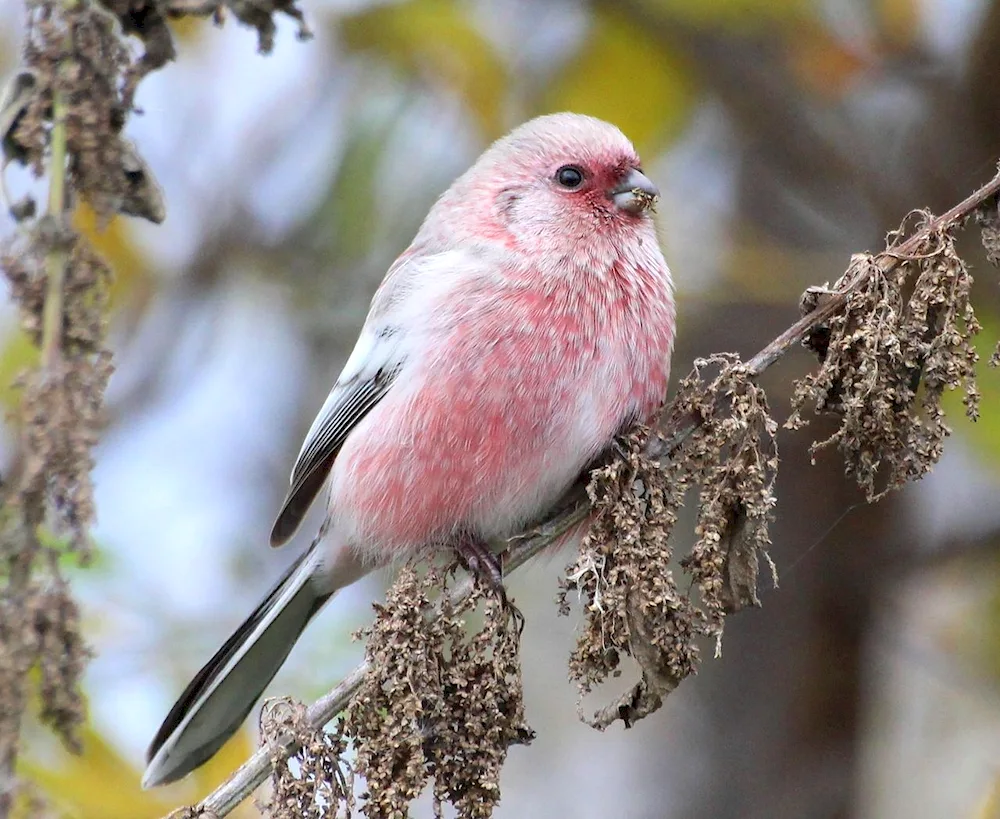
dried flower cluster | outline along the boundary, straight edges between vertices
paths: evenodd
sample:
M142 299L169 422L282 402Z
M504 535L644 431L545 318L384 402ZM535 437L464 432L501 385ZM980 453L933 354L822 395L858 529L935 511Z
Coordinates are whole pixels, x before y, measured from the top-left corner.
M137 85L147 74L160 68L175 58L176 52L171 31L167 24L168 19L190 16L211 17L218 25L224 23L227 8L238 21L256 30L258 37L258 52L268 54L273 49L276 26L273 15L281 13L297 20L299 40L309 39L312 34L295 0L99 0L100 4L117 19L124 33L141 39L145 48L142 56L130 66L122 86L125 100L131 105Z
M698 667L700 637L721 639L725 614L756 603L758 553L766 556L768 523L774 503L773 485L777 467L774 421L770 418L765 396L736 357L727 355L696 361L693 372L682 381L673 409L676 417L696 417L696 428L673 449L654 459L649 453L666 449L663 441L645 428L628 437L625 455L593 473L588 491L593 507L592 521L576 562L568 568L560 597L561 611L568 614L571 591L583 598L585 622L570 660L570 677L577 681L582 697L619 670L623 654L634 657L643 674L634 688L587 721L600 729L619 719L628 725L661 707L663 698ZM696 544L676 567L670 538L687 492L697 486L700 493ZM677 583L680 570L695 584L696 596ZM709 367L719 370L712 379L704 376Z
M354 806L353 789L353 770L342 760L348 746L340 723L328 732L309 726L304 705L286 698L276 698L265 701L260 720L262 742L270 748L274 774L272 778L273 793L258 806L269 819L312 819L350 817ZM282 740L289 735L293 737L298 750L289 758L283 751Z
M410 567L405 567L392 588L385 604L377 606L376 622L364 632L370 671L346 714L345 731L354 741L357 753L356 771L366 779L367 791L362 810L367 817L407 816L407 806L432 779L436 813L441 816L443 802L451 803L463 819L489 817L500 796L499 774L510 745L528 743L534 735L525 722L519 656L519 632L512 611L491 595L483 605L483 629L470 634L465 619L484 598L479 589L457 606L443 593L435 611L429 595L448 586L448 574L434 569L423 579Z
M165 215L162 197L146 166L122 132L132 104L126 90L132 65L128 50L116 31L115 20L98 6L81 2L73 4L39 3L30 8L21 69L10 84L0 114L0 132L6 162L19 162L28 166L39 176L44 174L55 122L64 130L68 173L65 208L72 204L74 190L105 219L119 212L143 217L159 223ZM34 216L35 204L25 199L12 208L16 217Z
M998 196L994 195L984 201L975 211L974 216L975 222L980 226L982 243L986 254L987 261L994 266L1000 266L1000 214Z
M72 548L86 554L89 528L95 514L89 472L92 466L91 449L96 444L102 395L111 371L111 354L104 345L105 327L110 272L84 241L72 234L63 283L63 309L59 329L60 343L48 365L23 376L21 465L18 504L26 521L35 526L44 523L48 509L54 529L68 533ZM5 248L0 261L21 312L22 327L37 344L42 345L43 314L49 274L45 261L49 248L40 242L30 241Z
M21 712L27 699L28 671L40 668L41 715L73 750L79 748L75 731L85 716L79 685L88 653L80 633L78 608L62 575L59 561L65 553L85 560L89 554L89 528L95 514L90 473L100 419L101 400L111 370L110 355L104 344L109 271L87 244L73 233L55 239L33 232L0 251L0 259L28 336L43 348L42 366L21 376L20 443L16 471L4 489L5 516L0 534L0 623L0 698L6 705L0 723L0 756L12 761L16 754ZM46 317L52 257L63 267L60 314Z
M808 343L821 358L821 367L796 385L788 427L802 426L801 410L807 405L840 416L840 427L832 436L813 445L812 453L835 444L844 456L847 475L856 480L870 501L926 474L941 457L944 440L950 433L940 401L945 389L963 389L967 415L977 419L979 398L975 377L977 354L972 340L980 329L970 299L972 277L964 260L956 252L954 235L947 230L930 231L915 251L898 258L899 263L887 271L871 255L857 255L831 292L848 292L846 307L813 333ZM899 232L890 235L887 254L893 255L907 222ZM805 307L826 294L818 288L807 293Z

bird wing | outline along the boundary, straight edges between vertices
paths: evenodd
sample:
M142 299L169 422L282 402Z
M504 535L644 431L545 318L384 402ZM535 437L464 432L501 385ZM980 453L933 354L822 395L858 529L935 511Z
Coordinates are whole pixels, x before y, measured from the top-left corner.
M399 354L398 330L390 326L372 328L366 324L348 361L307 434L292 471L289 490L274 523L270 537L271 546L281 545L293 535L322 487L340 449L353 429L388 392L403 365L405 358Z
M463 252L448 252L420 256L405 254L393 264L372 301L370 312L353 351L342 372L307 434L292 471L289 490L273 525L270 540L272 546L280 546L292 536L325 483L339 451L354 428L389 392L404 367L420 346L421 333L418 328L427 324L426 308L463 277L461 273L475 267Z

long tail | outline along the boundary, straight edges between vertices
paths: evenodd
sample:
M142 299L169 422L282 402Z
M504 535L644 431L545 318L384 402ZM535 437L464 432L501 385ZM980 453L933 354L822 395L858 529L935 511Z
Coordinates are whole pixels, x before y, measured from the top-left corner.
M141 782L145 789L182 778L213 756L237 730L287 657L299 636L312 618L333 595L314 581L320 570L320 550L314 546L289 568L264 599L192 680L168 714L147 751L148 766Z

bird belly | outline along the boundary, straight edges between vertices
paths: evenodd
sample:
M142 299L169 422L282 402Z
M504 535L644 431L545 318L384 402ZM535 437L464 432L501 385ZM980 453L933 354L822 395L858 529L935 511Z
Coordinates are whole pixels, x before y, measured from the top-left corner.
M586 325L579 315L549 315L528 305L521 310L503 309L456 317L428 347L434 351L398 380L392 391L352 432L337 459L331 477L330 517L345 541L372 563L384 563L417 550L450 542L461 532L488 539L509 536L550 508L626 421L637 416L654 393L657 405L665 390L668 347L637 367L633 338L614 340Z

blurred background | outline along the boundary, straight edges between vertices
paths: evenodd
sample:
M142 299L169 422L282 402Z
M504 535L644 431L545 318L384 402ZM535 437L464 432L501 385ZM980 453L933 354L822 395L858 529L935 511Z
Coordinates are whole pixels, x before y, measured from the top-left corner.
M249 726L199 775L167 790L139 791L144 748L178 692L315 532L314 520L286 550L267 549L267 533L302 437L349 352L375 286L437 195L495 138L533 114L568 109L610 119L631 136L664 194L658 215L664 247L679 288L680 333L674 373L685 374L695 356L726 349L749 356L797 318L797 299L806 286L836 279L854 252L877 248L911 208L945 209L991 177L1000 151L1000 2L984 0L507 0L503 2L304 0L316 39L300 44L292 21L283 21L272 57L257 55L255 33L235 25L179 24L180 58L142 83L129 131L165 190L169 217L161 227L120 219L98 234L85 210L76 216L115 269L113 337L117 360L96 467L99 557L93 570L75 574L96 656L86 678L91 711L84 757L70 758L43 732L31 733L31 776L68 817L144 819L200 797L246 757L256 736ZM565 666L575 626L552 605L563 558L544 561L510 579L511 592L527 617L523 658L528 716L539 738L509 755L498 817L924 818L1000 817L1000 374L982 367L983 420L966 423L956 398L952 444L932 477L869 508L844 478L837 454L824 451L811 466L807 444L831 429L824 421L782 439L773 553L782 587L762 589L763 608L729 620L721 660L710 659L655 715L631 729L596 733L578 721ZM387 578L379 575L347 591L316 622L270 690L309 700L321 694L363 655L349 633L366 622ZM964 250L977 271L984 359L1000 336L997 282L970 232ZM0 309L0 385L25 364L29 348L9 304ZM788 417L789 384L812 363L798 350L767 373L765 383L778 422ZM16 66L21 33L21 0L0 0L0 76ZM7 428L0 440L7 460L17 439Z

